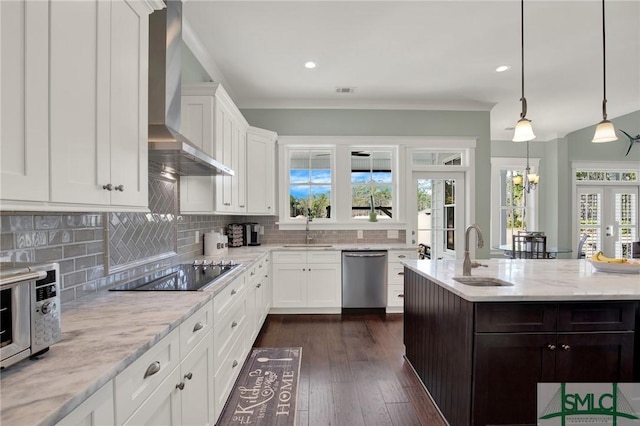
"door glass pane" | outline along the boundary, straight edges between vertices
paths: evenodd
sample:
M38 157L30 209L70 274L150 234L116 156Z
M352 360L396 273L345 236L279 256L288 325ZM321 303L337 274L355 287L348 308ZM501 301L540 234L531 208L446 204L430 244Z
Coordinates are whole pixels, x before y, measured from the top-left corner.
M615 247L615 257L631 258L631 243L637 240L636 229L636 219L637 205L636 194L630 193L616 193L614 197L615 221L618 228L616 234L618 237Z
M602 224L601 218L602 214L602 197L600 193L596 192L580 193L579 200L579 236L585 233L589 235L583 247L586 258L591 256L600 250L602 238L601 232Z
M456 214L461 213L456 211L456 179L417 179L418 218L417 223L417 243L424 246L425 257L432 259L455 258L456 242L455 238L456 232Z

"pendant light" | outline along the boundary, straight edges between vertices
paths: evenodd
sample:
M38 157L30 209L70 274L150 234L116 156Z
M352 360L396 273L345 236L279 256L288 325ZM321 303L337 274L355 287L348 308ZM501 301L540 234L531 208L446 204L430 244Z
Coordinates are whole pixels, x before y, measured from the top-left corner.
M521 83L522 93L521 98L522 108L519 120L516 125L513 138L513 142L523 142L531 140L536 137L531 126L531 120L526 119L527 108L527 104L524 92L524 0L521 0Z
M593 143L598 143L611 142L618 139L613 124L607 119L606 106L607 101L606 96L606 47L605 24L605 1L602 0L602 33L603 73L603 95L602 108L603 120L597 125L594 136L592 140Z

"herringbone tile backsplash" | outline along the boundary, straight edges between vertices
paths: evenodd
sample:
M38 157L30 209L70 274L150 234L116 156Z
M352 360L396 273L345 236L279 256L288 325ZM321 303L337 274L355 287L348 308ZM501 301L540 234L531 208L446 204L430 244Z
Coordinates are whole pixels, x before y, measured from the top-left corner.
M177 199L175 182L158 177L149 180L149 206L151 213L109 213L108 228L108 246L109 270L120 270L128 265L137 264L150 260L169 257L177 254L176 235L176 227Z

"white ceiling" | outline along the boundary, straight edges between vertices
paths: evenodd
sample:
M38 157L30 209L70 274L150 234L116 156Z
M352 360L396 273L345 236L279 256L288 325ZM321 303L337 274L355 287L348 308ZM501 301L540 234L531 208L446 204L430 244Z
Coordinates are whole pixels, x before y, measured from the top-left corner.
M510 140L514 126L520 115L520 2L516 0L488 1L393 1L303 1L246 1L188 0L184 5L185 41L212 76L226 87L240 108L344 108L486 110L491 113L491 137L495 140ZM595 124L601 120L602 85L602 27L601 2L596 0L545 1L526 0L525 7L525 93L528 103L527 118L531 119L538 140L550 140L575 130ZM640 0L607 0L606 5L607 68L607 107L609 119L640 110ZM356 87L355 94L337 94L336 87ZM497 73L494 69L501 64L511 65L511 71ZM308 71L303 65L308 60L317 61L318 67Z

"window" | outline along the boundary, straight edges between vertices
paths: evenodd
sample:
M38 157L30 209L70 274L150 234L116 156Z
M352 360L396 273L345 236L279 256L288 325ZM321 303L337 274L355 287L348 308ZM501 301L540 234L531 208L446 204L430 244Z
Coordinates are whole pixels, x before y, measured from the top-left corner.
M289 218L298 218L309 215L313 218L331 218L333 172L332 168L332 149L291 149L289 157Z
M379 151L351 150L351 219L370 219L370 213L375 211L377 219L391 219L393 215L392 209L393 203L393 188L392 155L391 151Z
M522 230L537 231L537 190L533 189L527 192L522 185L526 164L526 159L492 158L492 182L491 193L492 201L491 224L491 243L492 247L511 244L512 236ZM539 160L530 158L531 172L536 172Z

